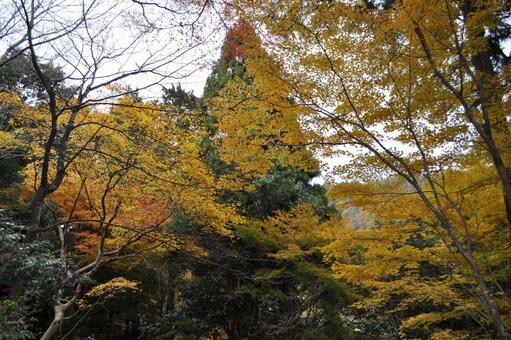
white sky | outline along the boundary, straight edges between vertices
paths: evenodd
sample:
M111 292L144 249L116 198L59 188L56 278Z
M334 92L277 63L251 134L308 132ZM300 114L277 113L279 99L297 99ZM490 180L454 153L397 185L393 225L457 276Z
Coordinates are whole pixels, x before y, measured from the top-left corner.
M141 94L148 97L161 97L161 87L179 83L186 89L192 91L197 95L201 95L205 80L211 71L212 64L218 59L225 32L225 25L214 7L203 8L181 5L176 1L159 1L157 5L147 5L143 7L131 0L40 0L34 2L36 7L33 33L36 52L41 62L50 62L61 67L69 77L68 82L97 84L116 77L120 74L142 68L153 71L126 77L116 83L128 84L133 88L146 88ZM26 26L23 21L24 9L18 6L22 3L9 0L0 0L0 55L4 53L7 47L14 45L26 31ZM86 22L81 22L78 27L65 34L60 34L69 27L74 27L87 9ZM92 77L91 65L97 65L94 81ZM173 6L167 9L161 6ZM26 47L26 42L19 47ZM32 2L27 1L27 7Z

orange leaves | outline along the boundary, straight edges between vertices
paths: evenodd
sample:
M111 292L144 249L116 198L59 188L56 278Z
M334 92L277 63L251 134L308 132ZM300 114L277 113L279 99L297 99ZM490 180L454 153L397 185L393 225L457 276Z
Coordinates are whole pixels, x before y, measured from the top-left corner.
M217 203L217 180L202 159L199 143L205 132L198 127L192 130L180 127L176 119L161 104L152 102L134 102L132 98L122 97L107 111L96 111L86 108L79 110L65 153L64 165L66 170L62 185L48 197L48 203L55 208L56 218L66 225L70 237L66 242L68 248L94 257L99 253L123 251L137 252L146 249L155 249L158 244L174 248L175 242L166 233L165 228L170 221L175 210L185 211L188 216L217 232L228 235L230 224L242 221L234 207ZM32 137L46 135L49 115L36 115L37 108L32 108L18 101L15 96L8 97L3 93L5 103L8 99L26 113L16 116L20 123L20 131L32 138L25 140L32 150L28 158L35 161L25 169L25 198L30 199L37 180L44 139ZM56 164L51 163L49 170L50 179L56 175ZM70 112L64 111L61 115L63 122ZM37 116L37 124L29 122ZM111 91L119 91L114 85Z
M229 61L234 60L241 61L247 58L251 49L260 45L260 40L257 35L253 26L248 21L240 20L231 27L227 33L225 44L222 51L222 60L228 63Z

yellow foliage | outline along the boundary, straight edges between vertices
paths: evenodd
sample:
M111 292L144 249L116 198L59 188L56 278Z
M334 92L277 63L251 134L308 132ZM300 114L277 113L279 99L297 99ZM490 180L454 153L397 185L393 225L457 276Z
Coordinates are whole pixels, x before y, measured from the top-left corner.
M87 292L85 295L86 298L99 298L106 299L111 298L118 294L123 294L127 292L135 293L139 290L138 286L139 282L135 281L131 281L123 277L117 277L108 281L108 282L97 285Z
M405 318L401 325L402 335L407 329L424 328L434 330L432 337L438 337L442 334L451 334L450 330L440 331L439 326L443 321L477 315L486 325L490 321L480 314L480 303L476 298L465 296L476 281L466 273L471 270L465 261L453 248L448 232L439 226L434 216L427 210L418 194L401 181L390 179L380 182L375 181L365 184L356 183L333 186L330 194L340 201L339 208L354 206L361 207L375 216L376 222L357 230L351 227L340 227L343 231L331 233L333 241L322 248L327 260L339 278L365 288L370 292L369 296L356 303L357 308L375 308L384 306L387 313L405 314L418 305L433 306L436 311L429 311L425 307L424 312ZM507 272L505 261L510 255L506 233L498 222L506 219L500 201L493 199L501 193L491 168L477 164L462 171L451 171L443 174L443 179L448 186L441 200L457 195L463 202L464 219L454 226L460 237L476 242L478 249L473 251L482 268L487 268L484 274L487 280L497 279L504 280ZM447 202L442 202L453 223L456 221L456 205L451 205ZM508 310L508 302L499 299L500 309ZM469 337L464 333L451 332L457 336ZM488 263L492 264L493 270L488 267ZM392 303L398 298L399 303Z
M84 298L78 301L78 305L83 308L89 306L92 301L96 301L100 300L101 302L121 296L130 294L137 294L140 290L138 281L129 280L123 277L117 277L107 281L109 282L99 284L90 289L85 295L84 293Z
M228 163L232 163L248 178L266 174L277 164L284 166L291 165L302 168L307 171L317 171L317 163L305 147L308 137L301 128L298 119L299 107L290 96L288 87L279 78L279 66L272 61L258 44L253 43L248 50L248 56L244 63L251 80L246 80L236 77L227 83L217 96L212 99L209 108L217 121L217 142L223 160Z

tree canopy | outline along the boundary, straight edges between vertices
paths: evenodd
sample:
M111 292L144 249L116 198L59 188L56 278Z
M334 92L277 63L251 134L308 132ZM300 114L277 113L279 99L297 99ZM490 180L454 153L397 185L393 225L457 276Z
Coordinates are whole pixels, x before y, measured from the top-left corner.
M511 191L510 58L511 5L505 0L221 1L121 1L113 3L84 0L79 2L5 1L0 21L0 339L509 339L511 335ZM202 92L190 91L185 81L206 65L211 67ZM211 50L218 52L211 64Z

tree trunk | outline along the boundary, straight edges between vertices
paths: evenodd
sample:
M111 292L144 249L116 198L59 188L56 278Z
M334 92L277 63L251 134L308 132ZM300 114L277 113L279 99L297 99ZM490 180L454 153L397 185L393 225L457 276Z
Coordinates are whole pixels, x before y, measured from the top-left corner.
M52 322L44 333L41 338L41 340L49 340L55 338L59 330L61 324L64 319L65 315L65 311L67 308L63 305L59 305L59 304L54 307L54 318Z
M31 206L31 211L30 226L24 239L23 243L30 243L34 241L37 237L40 228L41 218L44 202L45 197L44 188L40 187L36 193L33 199Z
M175 308L175 287L173 277L173 273L169 272L167 278L167 287L165 300L164 309L164 313L174 312Z
M481 301L483 305L487 310L489 319L498 335L498 339L509 339L510 337L508 332L499 307L492 295L488 286L480 270L479 265L469 250L465 249L462 243L461 243L452 227L447 223L441 220L446 227L453 243L457 250L463 257L470 267L472 274L476 281L480 296Z
M495 57L495 51L492 51L489 44L484 50L479 51L472 56L471 60L474 67L476 76L475 83L478 94L483 115L483 121L481 125L481 129L477 129L483 140L487 146L496 170L501 181L502 186L504 203L508 223L511 227L511 174L510 169L506 167L504 160L493 135L494 130L497 125L497 132L500 126L504 131L499 132L506 134L508 133L506 114L492 118L491 112L496 109L503 101L502 94L497 92L498 82L498 78L496 70L492 62L492 57ZM469 20L470 15L477 12L479 6L483 6L472 0L466 0L463 4L462 10L465 20ZM477 40L486 39L484 26L480 24L480 27L468 31L468 35L469 40Z

